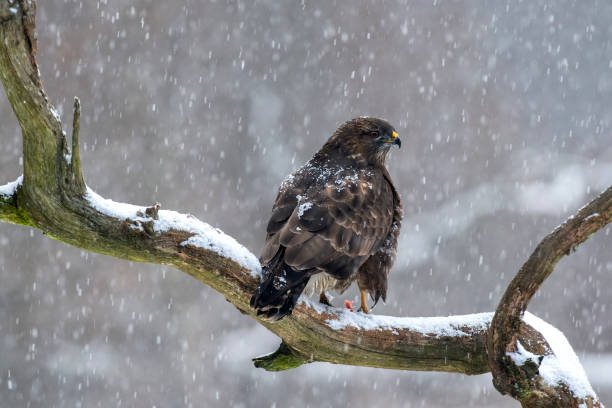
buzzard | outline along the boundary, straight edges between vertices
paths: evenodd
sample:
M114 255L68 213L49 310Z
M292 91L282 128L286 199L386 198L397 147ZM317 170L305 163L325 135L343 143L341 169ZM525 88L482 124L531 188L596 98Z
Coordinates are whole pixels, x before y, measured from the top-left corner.
M342 124L310 161L283 181L273 207L267 230L266 240L260 258L263 268L263 279L250 300L250 305L257 310L257 315L271 321L276 321L291 313L299 296L306 289L307 293L319 292L321 302L329 304L324 291L331 288L342 293L356 280L361 293L361 311L368 313L366 293L370 295L375 305L379 298L386 300L388 274L395 260L402 213L401 201L385 165L388 152L393 145L402 146L397 133L389 123L378 118L360 117Z

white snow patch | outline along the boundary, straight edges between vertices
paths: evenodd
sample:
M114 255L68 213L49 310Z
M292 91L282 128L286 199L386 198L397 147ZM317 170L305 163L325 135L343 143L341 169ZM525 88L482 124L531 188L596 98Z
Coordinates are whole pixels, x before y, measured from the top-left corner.
M54 117L58 122L61 121L61 118L59 114L56 109L52 106L51 105L50 110L51 112Z
M332 307L328 306L317 301L312 301L303 295L301 295L298 300L297 304L302 304L315 310L319 314L326 313L330 313L335 314L339 309Z
M448 336L468 336L470 331L476 331L485 330L492 319L493 313L485 313L466 315L462 315L443 317L400 317L373 315L353 312L343 309L340 313L337 313L338 319L331 319L327 321L328 326L336 330L350 326L365 330L385 330L394 331L400 329L406 329L419 332L423 334L437 337ZM464 332L461 328L468 328L468 333Z
M305 202L298 207L298 212L297 214L300 219L303 216L304 212L312 208L312 203L309 202Z
M0 186L0 195L7 197L9 197L13 196L16 190L22 183L23 179L23 175L20 175L15 181L7 183L7 184Z
M160 210L158 213L159 219L154 222L154 231L166 231L172 229L189 231L195 234L187 240L181 243L181 245L192 245L213 251L225 257L232 259L250 271L253 277L261 277L261 266L256 256L230 236L226 234L221 230L199 220L192 216L179 213L174 211Z
M526 312L523 318L524 321L536 329L542 334L553 351L554 355L545 355L539 367L539 372L542 377L549 385L554 386L561 384L567 385L574 395L579 398L585 398L589 396L596 398L596 394L589 382L583 367L580 363L573 349L562 332L533 314Z
M530 352L524 348L522 344L517 340L517 352L506 352L506 355L512 359L516 365L523 366L526 362L530 360L537 365L539 362L541 356L535 354Z
M294 178L295 178L293 174L289 174L291 175L286 176L284 180L282 182L280 187L281 189L286 188L292 184L293 184Z
M594 213L590 215L585 218L584 221L588 220L592 218L598 217L601 215L598 213Z
M311 307L319 314L324 312L335 315L338 319L330 319L326 322L329 327L335 330L343 329L350 326L362 330L388 330L398 334L397 330L406 329L419 332L425 335L438 337L447 336L469 336L469 332L486 330L493 316L493 313L483 313L442 317L399 317L365 314L344 309L333 308L302 298L301 302ZM467 332L460 329L468 328Z
M87 188L86 198L92 206L102 213L117 218L125 219L127 218L145 220L146 218L137 216L137 212L145 213L146 207L124 203L116 202L112 200L103 198L88 187Z
M180 245L191 245L214 251L220 255L232 259L248 270L252 276L256 278L261 276L261 266L256 256L230 236L189 214L182 214L174 211L164 210L158 211L158 220L142 215L146 214L146 207L116 202L109 199L105 199L87 187L86 197L92 206L102 213L120 219L131 219L137 221L153 222L153 230L158 233L173 229L191 232L192 236Z

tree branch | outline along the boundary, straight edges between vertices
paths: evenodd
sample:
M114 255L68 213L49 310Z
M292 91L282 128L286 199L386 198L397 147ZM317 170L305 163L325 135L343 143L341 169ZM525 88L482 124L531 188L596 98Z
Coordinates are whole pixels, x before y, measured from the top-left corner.
M74 246L120 258L174 266L216 290L241 311L255 319L283 339L279 351L255 360L255 365L271 370L289 369L313 361L386 368L480 374L507 360L506 347L491 348L496 354L487 355L487 342L505 341L511 332L510 344L529 344L532 355L555 356L555 348L551 343L549 326L529 313L520 321L521 313L511 308L510 313L502 312L509 297L505 296L493 322L495 328L489 333L492 313L453 317L405 318L365 315L305 301L298 305L291 316L273 325L258 319L249 307L249 299L259 280L260 267L256 257L230 237L191 216L163 210L157 205L146 207L117 203L101 198L86 186L83 180L78 151L80 103L75 99L71 156L60 120L45 94L38 73L36 58L36 37L34 27L35 0L0 1L0 66L0 73L7 96L21 127L23 136L24 172L23 181L0 188L0 220L41 229L50 237ZM568 221L567 232L575 231L576 240L564 241L564 252L610 221L610 211L597 205L601 217L591 217L583 210L578 215L579 221ZM524 363L518 375L527 382L526 390L540 378L537 364ZM594 392L581 399L594 406L599 405ZM548 263L550 270L539 278L543 281L555 265L554 256ZM525 399L515 394L510 394L525 404ZM497 387L499 373L493 370ZM537 249L533 256L540 257L541 249ZM517 310L528 304L522 301ZM523 374L531 369L528 378ZM536 290L529 283L526 288Z
M598 197L582 208L574 215L543 239L509 285L501 300L491 324L488 341L488 358L494 377L494 385L500 392L511 395L521 401L525 400L525 406L536 406L542 400L558 399L564 402L560 406L572 406L568 402L588 403L588 401L578 401L580 396L569 384L549 384L541 377L536 381L531 381L533 374L532 370L526 370L512 358L508 358L508 354L515 353L520 346L518 337L523 315L530 301L545 280L552 272L555 266L563 256L568 255L580 244L585 241L597 231L612 221L612 186Z
M72 146L70 159L70 169L73 180L72 181L80 192L85 190L85 184L81 169L80 158L79 136L80 126L80 99L75 96L74 101L72 141Z

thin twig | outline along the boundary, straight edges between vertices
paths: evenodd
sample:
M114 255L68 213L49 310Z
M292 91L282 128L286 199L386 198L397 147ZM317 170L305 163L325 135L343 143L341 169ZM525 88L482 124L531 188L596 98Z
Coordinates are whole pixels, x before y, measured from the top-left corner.
M79 142L80 118L80 101L78 97L74 97L74 102L73 124L72 137L71 167L72 169L74 182L84 191L85 185L81 169L80 157Z

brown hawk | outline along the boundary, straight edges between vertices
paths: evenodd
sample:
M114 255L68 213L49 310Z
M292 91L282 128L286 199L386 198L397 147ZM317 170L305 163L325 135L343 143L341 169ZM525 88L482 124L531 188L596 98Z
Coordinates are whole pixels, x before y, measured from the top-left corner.
M249 302L258 315L274 322L291 313L299 296L308 285L310 293L319 290L321 302L328 303L324 293L327 288L343 293L356 279L361 293L362 311L368 313L365 293L369 293L375 304L381 298L386 300L388 274L395 260L402 213L401 201L385 166L387 154L393 145L402 146L397 133L390 124L381 119L361 117L342 124L308 163L284 180L274 203L271 216L267 226L267 235L260 259L263 269L263 279Z

